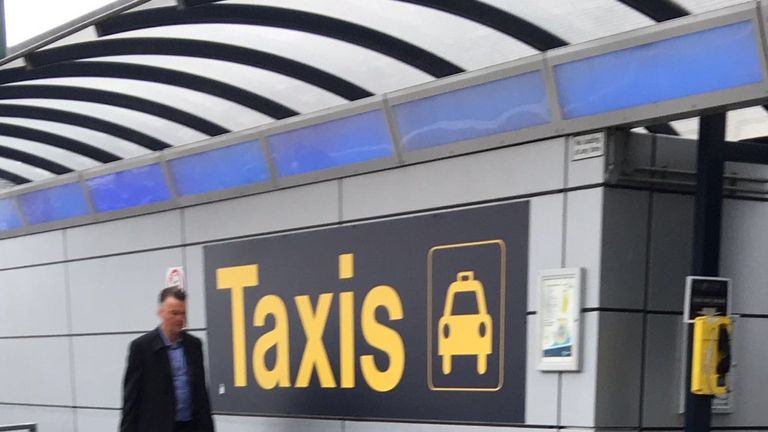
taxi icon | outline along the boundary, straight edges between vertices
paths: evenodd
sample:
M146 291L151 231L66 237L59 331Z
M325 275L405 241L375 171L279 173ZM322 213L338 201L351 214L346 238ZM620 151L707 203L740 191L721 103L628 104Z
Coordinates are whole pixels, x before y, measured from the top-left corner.
M486 373L488 356L492 353L492 317L488 314L484 288L481 282L475 279L473 271L457 272L456 281L451 283L447 291L443 314L438 322L438 354L442 359L442 374L450 374L452 369L452 356L459 355L475 355L477 372L481 375ZM454 314L454 307L456 298L458 293L469 293L476 307L477 313L465 314Z

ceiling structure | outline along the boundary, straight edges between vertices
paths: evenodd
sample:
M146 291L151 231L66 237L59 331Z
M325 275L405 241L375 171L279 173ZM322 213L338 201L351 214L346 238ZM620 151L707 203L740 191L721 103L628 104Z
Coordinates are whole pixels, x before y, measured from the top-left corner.
M745 0L406 0L137 0L118 1L12 51L0 67L0 188L26 183L200 140L407 87L470 70L474 70L565 46L648 26L661 21L723 8ZM729 141L768 136L768 114L763 106L729 112ZM651 132L697 137L696 118L646 127Z

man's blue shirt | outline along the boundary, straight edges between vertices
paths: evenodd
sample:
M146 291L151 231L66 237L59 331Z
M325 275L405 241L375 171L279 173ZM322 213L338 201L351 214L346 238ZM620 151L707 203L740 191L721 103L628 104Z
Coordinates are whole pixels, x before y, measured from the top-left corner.
M160 335L168 351L175 391L176 407L175 421L188 421L192 420L192 407L190 381L185 353L182 345L183 341L180 335L175 345L172 345L164 332L160 329Z

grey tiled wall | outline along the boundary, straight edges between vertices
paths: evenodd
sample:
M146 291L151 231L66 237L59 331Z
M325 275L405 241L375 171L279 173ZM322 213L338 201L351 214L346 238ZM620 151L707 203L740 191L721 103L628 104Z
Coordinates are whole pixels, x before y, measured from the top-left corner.
M567 163L564 139L541 142L176 210L0 241L0 424L28 421L39 422L41 432L102 432L116 429L119 417L120 387L128 341L157 324L155 298L168 266L184 265L189 293L189 326L204 338L206 325L204 302L202 247L206 244L245 236L331 224L488 200L530 199L528 323L529 353L526 374L526 423L540 431L554 431L558 425L588 428L648 426L676 426L680 419L670 404L676 393L668 389L669 379L675 372L675 351L670 348L677 316L659 314L680 309L680 280L690 259L690 196L609 190L594 184L602 182L602 158ZM542 268L581 267L585 269L583 328L582 372L575 373L539 372L533 357L533 332L537 318L536 272ZM732 225L724 230L724 250L737 255L724 257L723 272L732 274L740 286L749 284L735 300L741 311L765 314L766 290L759 289L767 250L753 232L768 232L768 218L752 217L768 208L764 203L729 202L725 219L748 223L749 227ZM219 432L298 431L370 432L393 429L392 423L332 420L216 416ZM760 352L738 341L738 413L716 420L724 425L743 426L768 424L759 404L765 400L743 383L757 371ZM429 432L437 428L454 432L475 432L484 426L399 424L397 430ZM738 321L745 338L760 335L768 320L747 318ZM523 425L493 430L528 431Z

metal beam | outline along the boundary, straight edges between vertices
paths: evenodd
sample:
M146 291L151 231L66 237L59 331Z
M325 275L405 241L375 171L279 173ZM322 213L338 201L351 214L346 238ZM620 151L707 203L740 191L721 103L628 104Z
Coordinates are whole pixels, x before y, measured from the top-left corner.
M473 21L508 35L540 51L544 51L563 46L568 45L568 42L548 31L518 16L488 4L475 0L396 0L438 10ZM223 0L178 0L182 8L195 7L207 4L218 3Z
M475 22L494 29L518 40L540 51L544 51L568 45L568 42L548 31L530 22L508 12L477 0L398 0L402 2L415 4L425 7L443 11Z
M4 432L11 431L22 431L37 432L37 423L25 423L23 424L17 424L0 426L0 431Z
M55 109L25 105L5 104L0 104L0 117L27 118L61 123L90 129L128 141L150 150L161 150L172 146L170 144L134 129L94 117L77 113Z
M231 131L205 119L177 108L147 99L121 93L95 89L71 86L51 85L14 85L12 86L0 86L0 100L25 99L44 99L67 100L100 104L118 107L147 114L180 124L207 135L215 136L231 132Z
M72 169L42 157L26 152L7 147L0 145L0 157L17 161L29 165L48 171L54 174L65 174L73 171Z
M22 67L0 70L0 83L10 83L52 78L81 77L100 77L126 79L160 83L195 91L219 97L260 112L275 119L281 119L294 116L297 112L275 101L232 85L216 80L189 73L151 66L114 62L98 62L78 61L58 64L30 70Z
M651 125L644 127L650 132L656 134L661 134L673 136L679 136L679 134L672 125L665 123L657 124Z
M0 58L5 58L7 53L7 44L5 18L5 13L4 0L0 0Z
M756 142L743 142L728 142L726 146L726 160L733 162L740 162L758 164L768 164L768 144Z
M0 178L1 178L10 182L17 185L31 182L31 180L27 178L11 172L6 170L0 169Z
M462 68L435 54L398 38L358 24L335 18L303 11L276 7L232 4L208 4L189 8L163 7L122 14L105 20L96 25L97 33L102 36L155 27L191 24L234 24L276 27L315 34L351 43L399 60L421 70L434 77L442 77L464 72Z
M690 14L686 9L672 1L668 0L618 0L622 3L632 8L658 22L661 22L689 15Z
M4 136L27 140L41 143L72 152L90 158L99 162L106 163L121 160L120 157L112 153L86 143L73 139L41 130L12 124L0 123L0 136Z
M127 55L161 55L189 57L220 60L267 70L303 81L333 93L348 100L355 100L370 96L371 92L344 79L307 64L281 56L253 49L232 45L199 40L172 38L122 38L118 39L107 39L66 45L37 51L26 56L27 63L32 67L40 67L68 61L100 57Z

